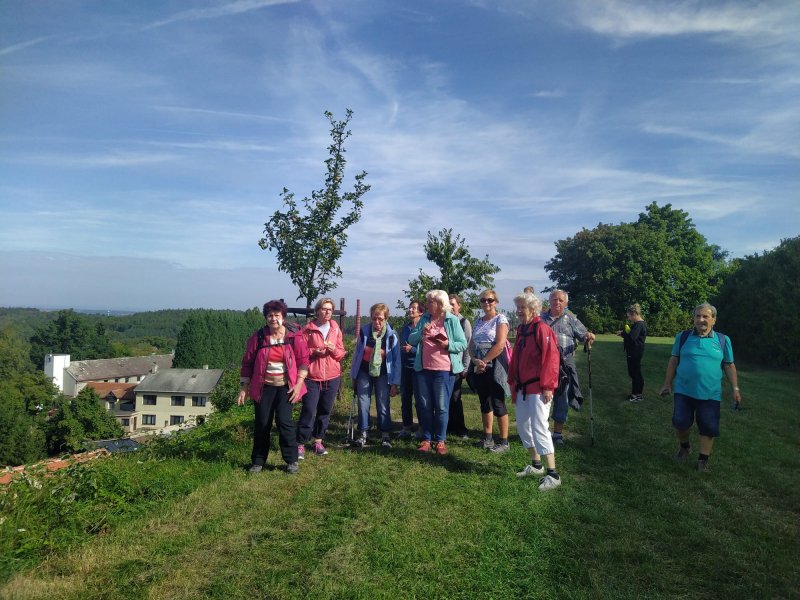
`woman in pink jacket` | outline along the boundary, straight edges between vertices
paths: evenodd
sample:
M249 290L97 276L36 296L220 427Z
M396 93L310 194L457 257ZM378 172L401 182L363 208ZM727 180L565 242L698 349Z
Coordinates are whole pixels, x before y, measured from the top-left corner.
M554 390L558 384L560 356L556 336L551 328L540 319L541 302L534 294L524 293L515 297L516 314L520 321L508 373L508 382L516 408L517 427L523 446L529 450L531 461L517 476L543 475L537 489L544 491L558 487L561 483L555 464L554 447L548 425ZM546 474L543 464L543 458L546 464Z
M343 343L342 332L337 322L332 319L334 307L333 299L323 297L315 305L316 318L302 330L308 346L310 362L306 384L308 390L304 398L297 429L298 455L299 459L304 459L305 445L313 435L313 451L315 455L321 456L329 454L322 442L328 427L331 412L341 383L341 363L346 353Z
M272 422L276 421L279 431L279 444L287 473L294 474L298 473L296 427L292 417L292 405L298 403L306 392L305 380L308 372L309 358L307 344L302 333L285 322L288 308L281 300L273 300L264 304L263 311L267 326L253 333L248 340L242 360L240 373L241 387L237 400L238 405L243 405L248 394L255 402L255 418L251 473L261 472L267 459Z

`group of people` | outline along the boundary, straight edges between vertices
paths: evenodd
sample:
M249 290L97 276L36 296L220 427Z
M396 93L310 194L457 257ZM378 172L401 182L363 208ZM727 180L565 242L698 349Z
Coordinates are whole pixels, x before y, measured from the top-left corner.
M427 292L424 307L416 300L409 304L406 323L399 333L389 325L389 308L381 302L370 307L370 322L359 329L350 374L358 409L357 430L351 442L355 448L367 445L371 399L374 395L380 444L389 449L393 443L390 398L400 394L402 427L397 436L407 440L416 434L419 452L447 455L447 433L467 438L461 394L464 379L479 397L483 431L480 445L492 454L509 451L509 398L516 406L517 431L531 461L516 476L542 475L538 487L546 491L562 484L555 463L555 446L563 444L569 406L580 411L583 401L574 355L580 343L590 347L596 338L568 308L568 294L561 289L551 292L547 312L531 287L513 298L518 324L513 349L509 342L509 320L498 309L499 298L495 290L484 290L479 297L482 315L474 324L460 314L461 299L440 289ZM239 406L249 397L255 401L255 422L251 472L260 472L266 463L273 420L278 426L281 453L288 473L297 473L308 443L315 455L327 455L324 439L334 401L341 385L341 362L345 355L341 329L332 318L334 303L329 297L316 302L314 319L302 328L286 321L288 307L281 301L266 302L263 312L267 325L249 337L242 361ZM741 402L730 339L712 331L717 309L705 303L694 310L694 330L677 335L661 393L668 393L675 382L674 424L681 444L676 458L683 460L689 456L689 431L696 417L701 437L698 469L705 469L714 439L719 433L719 403L721 399L721 377L707 368L717 360L733 385L735 402ZM628 325L616 333L623 337L632 389L629 402L642 401L644 381L640 370L647 330L638 303L627 307ZM303 401L297 424L292 419L292 405ZM414 433L414 409L419 426ZM499 438L493 437L495 419ZM548 428L552 412L553 429Z

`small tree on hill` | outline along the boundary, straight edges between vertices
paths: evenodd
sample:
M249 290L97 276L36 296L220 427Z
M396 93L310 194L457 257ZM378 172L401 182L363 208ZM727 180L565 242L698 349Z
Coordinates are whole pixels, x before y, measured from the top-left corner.
M451 293L459 294L462 298L462 314L469 316L479 307L478 297L481 290L492 287L494 280L493 276L501 270L498 266L490 262L488 254L482 260L472 256L464 238L459 234L454 235L452 229L442 229L435 235L428 231L428 238L424 247L426 258L437 266L440 273L439 277L428 275L420 268L417 278L409 281L409 290L404 290L405 298L422 300L427 292L433 289L441 289ZM398 303L398 308L403 308L402 303Z
M301 209L294 198L294 194L285 187L281 193L285 210L277 210L265 224L264 237L258 242L262 249L275 251L279 270L287 273L299 292L297 299L306 298L306 308L311 308L312 301L336 287L335 279L341 277L342 273L338 264L347 240L346 230L360 219L363 202L361 198L371 187L363 182L368 174L364 171L355 176L353 190L349 192L340 192L346 163L344 142L351 134L347 127L353 112L347 108L345 120L335 121L329 110L324 113L330 122L332 142L328 148L330 156L325 162L326 168L325 187L312 192L311 198L303 197ZM339 209L348 204L351 209L336 222Z
M49 422L48 433L48 446L52 452L73 451L82 450L84 441L116 438L123 435L123 430L113 415L105 409L99 396L93 389L87 387L80 391L76 398L64 398L58 411Z

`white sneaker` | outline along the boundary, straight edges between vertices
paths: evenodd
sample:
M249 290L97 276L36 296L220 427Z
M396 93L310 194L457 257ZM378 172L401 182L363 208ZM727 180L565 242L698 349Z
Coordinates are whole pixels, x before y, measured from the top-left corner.
M535 475L539 475L544 474L545 470L543 466L538 468L534 467L532 464L528 464L522 471L516 473L516 476L520 478Z
M556 488L561 485L561 479L556 479L548 474L540 480L538 487L539 491L545 491Z

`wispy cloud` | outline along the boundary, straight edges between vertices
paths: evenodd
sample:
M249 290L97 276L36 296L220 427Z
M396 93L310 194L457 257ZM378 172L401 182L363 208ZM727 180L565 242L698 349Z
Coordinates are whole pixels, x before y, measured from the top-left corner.
M300 0L239 0L210 8L201 8L191 9L177 13L163 19L155 21L146 26L146 28L157 28L177 22L186 21L192 21L212 19L240 14L270 6L297 2Z
M230 111L210 109L180 106L155 105L151 107L156 110L161 111L219 118L226 118L270 122L286 122L289 120L284 117L278 117L267 115Z
M2 48L0 48L0 56L11 54L39 44L47 40L52 38L54 36L43 36L31 40Z

